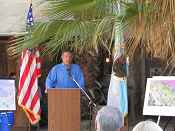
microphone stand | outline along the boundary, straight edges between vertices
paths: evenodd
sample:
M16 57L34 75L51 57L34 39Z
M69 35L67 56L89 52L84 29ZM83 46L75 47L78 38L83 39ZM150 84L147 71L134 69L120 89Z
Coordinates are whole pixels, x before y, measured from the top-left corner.
M78 87L84 94L88 99L89 101L90 117L90 131L92 131L92 124L91 122L92 120L91 121L92 117L93 106L96 112L97 110L96 109L96 105L89 96L86 92L79 84L72 76L71 79L75 82Z

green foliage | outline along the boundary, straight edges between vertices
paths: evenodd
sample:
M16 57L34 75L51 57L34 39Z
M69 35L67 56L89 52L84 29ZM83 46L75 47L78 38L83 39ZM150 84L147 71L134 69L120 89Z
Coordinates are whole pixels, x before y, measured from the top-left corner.
M54 0L47 0L47 7L43 11L46 17L43 21L39 21L35 23L35 24L31 29L31 31L23 36L17 36L17 39L15 39L15 43L10 45L9 50L12 55L17 55L25 48L41 47L43 49L42 52L43 54L48 55L48 54L54 56L61 50L65 48L70 48L76 50L80 53L95 49L100 46L102 46L110 50L112 44L114 29L114 25L120 28L117 30L122 32L128 27L131 22L140 11L143 11L143 6L142 6L135 2L129 3L122 0L64 0L60 1ZM119 4L124 10L122 14L119 8Z

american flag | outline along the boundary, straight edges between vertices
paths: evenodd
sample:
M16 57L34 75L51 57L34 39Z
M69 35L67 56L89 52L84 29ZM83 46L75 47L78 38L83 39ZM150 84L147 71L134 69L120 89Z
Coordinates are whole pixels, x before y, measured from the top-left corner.
M41 108L40 107L40 91L38 85L38 78L40 77L41 73L41 63L39 55L39 50L37 49L27 49L22 52L22 53L20 61L20 75L18 89L18 105L23 108L23 109L25 112L31 123L32 124L36 124L40 119ZM33 24L32 5L31 3L30 5L27 17L27 24L28 26L32 26Z
M28 26L32 26L34 24L33 17L32 7L32 3L31 3L28 11L27 18L27 24Z
M41 113L40 104L40 91L38 85L38 78L41 74L41 62L39 56L39 51L36 49L28 49L24 51L23 50L21 57L21 61L20 66L21 64L20 71L20 76L18 88L18 102L19 106L21 106L25 112L31 123L32 124L36 124L40 119L40 111Z

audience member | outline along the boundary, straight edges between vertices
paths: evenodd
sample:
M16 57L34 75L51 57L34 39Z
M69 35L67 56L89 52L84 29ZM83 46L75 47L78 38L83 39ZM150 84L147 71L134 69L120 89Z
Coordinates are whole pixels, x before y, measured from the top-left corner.
M96 131L120 131L120 128L124 126L123 125L124 122L122 113L118 110L120 109L110 106L106 106L102 107L97 113L96 120Z
M135 125L135 126L132 131L164 131L159 127L161 126L158 126L155 122L148 120L144 121L142 121Z

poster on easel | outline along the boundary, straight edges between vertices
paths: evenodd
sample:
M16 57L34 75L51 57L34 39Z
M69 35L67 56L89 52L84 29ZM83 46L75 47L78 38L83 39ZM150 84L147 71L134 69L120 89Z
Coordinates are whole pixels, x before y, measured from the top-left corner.
M147 115L162 116L175 116L175 77L161 76L162 77L158 77L148 78L147 80L145 96L143 111L143 115Z
M15 91L16 93L15 88L15 80L13 79L0 79L0 111L15 110L16 110L15 95Z

